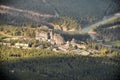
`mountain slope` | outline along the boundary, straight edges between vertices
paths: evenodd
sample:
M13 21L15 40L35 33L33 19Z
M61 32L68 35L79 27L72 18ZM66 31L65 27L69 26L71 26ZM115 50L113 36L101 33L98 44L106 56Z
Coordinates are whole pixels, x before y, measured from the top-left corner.
M103 18L105 16L107 16L115 13L120 11L120 4L119 0L89 0L91 1L87 0L28 0L30 1L26 0L0 0L1 1L0 5L4 5L7 6L12 7L23 10L36 12L37 13L51 15L55 15L55 17L65 17L63 16L71 17L79 21L77 22L83 25L89 24L93 22ZM8 21L11 21L11 19L12 16L7 14L7 16L7 17L6 17L6 14L3 14L1 15L0 16L1 18L0 19L4 17L6 19L8 19L8 16L10 20ZM24 22L27 22L26 17L23 17L21 21L24 20L26 21ZM46 22L46 17L42 16L42 20L44 19ZM17 20L14 17L12 19ZM41 16L39 19L41 20ZM0 12L0 13L1 14L1 11ZM23 14L22 12L21 14ZM18 15L17 17L19 17ZM34 19L33 17L32 19ZM3 10L1 9L0 9L1 10ZM23 19L24 18L26 19Z

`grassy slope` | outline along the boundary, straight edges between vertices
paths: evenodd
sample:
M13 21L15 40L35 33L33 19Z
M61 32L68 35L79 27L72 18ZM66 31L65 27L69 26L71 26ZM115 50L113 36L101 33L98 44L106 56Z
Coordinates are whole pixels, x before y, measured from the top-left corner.
M119 79L119 57L117 60L117 58L99 57L93 57L85 56L87 57L70 54L56 54L56 53L44 50L33 50L35 49L30 50L14 49L15 48L0 47L1 51L0 50L0 54L4 55L4 58L6 55L6 57L3 62L4 70L6 67L6 72L3 72L7 75L11 77L15 77L19 79L20 80L115 80ZM12 57L8 56L11 54L19 54L22 56L20 57ZM14 69L14 73L10 72L8 72ZM1 70L1 65L0 68ZM8 69L9 71L7 71ZM13 80L12 78L11 80ZM11 75L13 76L10 76Z

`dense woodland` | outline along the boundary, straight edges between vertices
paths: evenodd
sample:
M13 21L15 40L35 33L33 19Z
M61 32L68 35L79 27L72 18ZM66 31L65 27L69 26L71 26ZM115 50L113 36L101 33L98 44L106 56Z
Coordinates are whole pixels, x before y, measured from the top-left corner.
M118 22L114 22L102 25L98 26L95 30L98 34L99 38L106 41L113 41L120 40L120 35L119 37L120 31L120 21L116 21Z
M91 2L90 2L87 0L75 0L77 1L71 0L45 0L45 3L44 0L28 0L30 1L22 0L1 0L1 3L0 4L5 5L12 7L13 7L24 10L32 11L44 14L45 12L45 14L49 14L54 15L56 11L58 15L59 13L59 17L70 17L78 21L78 23L82 25L83 26L88 25L86 24L90 24L101 19L105 16L107 16L115 13L119 11L120 10L119 7L120 7L119 0L100 0L102 1L96 0L91 0ZM6 14L2 14L1 16L0 14L1 19L5 22L8 22L9 24L13 24L12 21L16 22L16 24L19 24L27 21L31 22L35 21L30 19L29 17L29 19L23 15L22 14L18 16ZM43 17L42 19L40 16L40 20L46 19L46 21L49 20L51 22L55 19L47 19Z
M55 80L53 79L61 80L65 79L69 80L73 80L73 79L77 80L81 79L86 80L94 80L92 79L101 80L107 80L105 79L114 80L119 80L119 63L120 59L118 55L110 58L108 57L102 56L104 57L96 57L82 56L76 55L72 53L67 54L63 53L57 53L45 50L41 49L43 50L37 49L39 50L34 49L28 50L30 49L16 49L3 46L0 46L0 52L1 56L0 57L0 61L2 66L0 66L0 73L4 74L2 75L3 79L8 80L47 80Z

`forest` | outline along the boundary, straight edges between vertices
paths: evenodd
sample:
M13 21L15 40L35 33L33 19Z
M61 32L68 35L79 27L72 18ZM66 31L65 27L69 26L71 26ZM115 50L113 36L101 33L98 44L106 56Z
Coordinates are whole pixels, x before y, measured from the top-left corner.
M0 55L1 53L0 60L1 64L0 69L0 73L2 73L2 79L7 80L46 80L61 80L65 79L70 80L80 80L78 79L87 80L94 80L92 79L101 80L119 80L119 73L120 73L119 69L120 63L120 59L118 55L117 56L109 57L104 56L102 57L98 57L82 56L76 55L72 53L57 53L49 51L43 50L38 49L38 50L33 49L29 50L25 49L16 49L3 46L0 46Z
M113 21L109 23L107 23L103 25L101 25L94 29L98 34L99 38L104 40L107 41L115 41L120 40L120 35L119 37L120 31L120 22L118 19L117 21Z
M119 0L100 0L102 1L96 0L91 0L90 2L87 0L56 0L28 0L30 1L22 0L1 0L1 2L0 4L5 5L9 7L15 7L13 8L24 10L31 11L42 14L48 14L53 15L57 14L59 17L56 18L63 17L70 17L76 20L77 20L78 23L84 27L87 25L102 19L104 16L108 16L113 14L119 11L120 10L119 7L120 7ZM16 24L20 24L18 22L24 21L23 22L29 21L27 22L33 22L33 20L28 19L23 15L22 14L18 16L7 14L1 14L0 17L3 18L3 21L7 22L7 21L12 24L11 20L16 22ZM49 20L51 22L55 19L53 18L54 19L47 18L47 19L43 17L44 18L39 18L42 20L46 19L45 20L45 21Z

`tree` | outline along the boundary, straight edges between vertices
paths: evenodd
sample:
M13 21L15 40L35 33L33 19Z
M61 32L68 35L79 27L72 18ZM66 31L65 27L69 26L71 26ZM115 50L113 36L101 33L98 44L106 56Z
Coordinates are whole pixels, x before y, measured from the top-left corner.
M64 27L68 29L68 30L73 29L78 29L80 27L77 22L77 21L72 18L68 17L63 17L56 23L59 25L63 28Z

